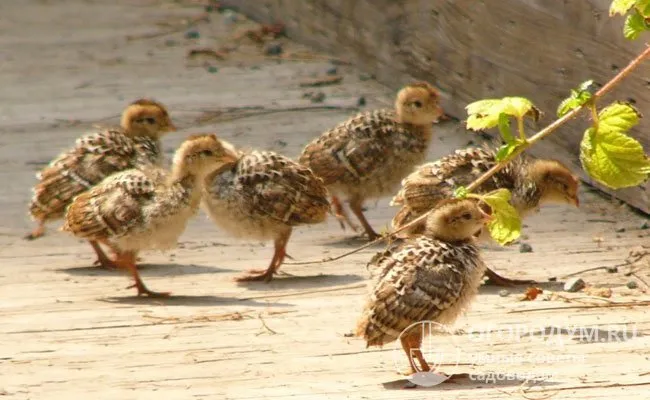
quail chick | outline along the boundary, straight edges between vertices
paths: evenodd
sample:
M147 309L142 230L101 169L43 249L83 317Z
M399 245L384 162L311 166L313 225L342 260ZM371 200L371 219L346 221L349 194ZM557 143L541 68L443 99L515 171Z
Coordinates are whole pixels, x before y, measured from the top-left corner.
M458 200L454 199L441 202L433 213L428 216L424 233L374 256L368 265L373 277L371 288L362 316L358 322L356 333L365 339L368 346L380 346L399 339L408 358L413 373L418 371L413 356L420 364L420 371L429 371L430 368L420 350L422 339L422 329L406 329L418 322L429 321L441 324L451 324L467 306L476 294L486 267L481 258L474 236L491 218L471 199Z
M327 191L322 180L314 175L310 169L288 158L270 151L253 151L248 153L242 153L238 160L234 163L211 173L207 176L203 192L203 207L215 223L230 233L240 237L261 240L274 240L275 250L270 264L266 270L253 270L247 275L237 278L238 281L270 281L281 265L286 255L286 247L294 226L319 223L325 220L330 207L327 198Z
M34 194L29 207L29 214L38 223L33 231L24 238L35 239L45 234L45 224L63 217L66 208L75 196L91 188L113 173L140 166L159 165L163 159L160 138L167 132L176 130L165 107L156 101L145 99L140 99L130 104L122 113L120 129L111 129L87 135L78 139L74 147L62 153L37 174L38 183L33 189ZM104 256L102 250L97 244L90 242L101 260Z
M495 155L497 151L487 148L465 148L436 161L419 166L406 178L402 181L402 188L392 200L390 205L401 205L392 222L393 229L397 229L423 214L441 200L453 197L454 189L459 186L466 186L496 164ZM501 188L509 189L512 194L511 202L522 218L538 210L541 205L548 203L566 203L579 206L578 194L579 180L567 167L555 160L531 159L522 155L510 163L477 189L478 194ZM520 283L531 283L531 281L510 280L499 275L488 268L487 273L492 283L503 285L510 285ZM409 228L410 234L423 232L423 223ZM486 240L490 238L487 230L482 230L481 239Z
M165 296L169 294L149 291L141 280L136 265L136 258L139 251L147 249L163 250L175 247L178 238L184 230L188 221L197 211L200 204L201 190L205 177L209 172L223 164L235 161L238 155L232 148L225 146L213 135L194 135L183 142L174 155L172 170L168 172L156 167L126 170L111 176L89 190L76 197L66 212L63 230L95 243L102 243L114 248L117 254L114 260L103 260L114 263L115 267L127 269L133 276L138 295Z
M321 177L332 195L332 205L342 227L347 224L356 230L344 211L339 197L344 196L349 202L350 207L371 240L378 236L365 218L362 209L365 200L382 197L394 193L400 182L415 166L423 161L432 135L432 123L436 122L443 113L439 103L439 94L432 86L423 81L406 86L398 93L395 104L395 110L385 109L361 113L326 132L306 146L298 162L309 167L317 176Z

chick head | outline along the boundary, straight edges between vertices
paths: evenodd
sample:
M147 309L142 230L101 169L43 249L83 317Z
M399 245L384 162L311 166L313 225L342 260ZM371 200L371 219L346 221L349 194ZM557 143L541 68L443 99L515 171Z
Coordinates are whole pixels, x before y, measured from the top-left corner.
M121 125L125 132L131 136L148 136L154 138L158 138L168 132L177 130L172 122L167 110L161 103L148 99L139 99L128 105L122 114Z
M443 111L439 104L439 94L437 90L429 84L425 82L416 82L406 86L398 93L395 104L396 111L401 122L417 125L428 125L437 121L443 115Z
M470 240L486 224L492 220L492 216L487 212L482 209L477 200L471 199L451 199L441 201L427 218L425 234L429 235L440 240L449 241L463 241Z
M540 203L548 202L549 203L567 203L579 207L579 198L578 194L579 184L579 180L568 168L558 161L552 160L536 160L531 167L531 175L536 185L541 192Z
M229 143L218 139L216 135L212 134L201 134L199 135L191 135L183 142L175 153L173 163L177 165L183 166L186 171L199 175L204 175L226 164L236 163L240 156L233 146Z

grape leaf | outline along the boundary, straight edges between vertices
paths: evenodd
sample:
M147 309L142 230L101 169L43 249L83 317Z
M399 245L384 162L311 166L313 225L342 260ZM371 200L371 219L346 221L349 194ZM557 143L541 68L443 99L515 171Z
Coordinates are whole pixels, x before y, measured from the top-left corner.
M650 17L650 0L637 0L636 3L635 7L639 14L641 14L643 17L648 18Z
M650 25L646 22L644 18L636 9L632 14L628 15L625 21L623 31L625 38L629 40L633 40L639 37L639 35L645 31L650 30Z
M634 107L627 103L621 102L615 102L601 110L598 115L599 119L598 126L598 130L601 131L606 130L611 131L611 130L624 132L630 129L637 124L641 116L641 115Z
M635 5L636 0L613 0L610 6L609 13L611 17L617 13L623 15L627 13L627 11Z
M517 211L510 203L511 193L506 189L498 189L494 191L480 196L481 200L489 205L492 210L493 220L488 224L488 228L493 239L502 245L507 244L515 240L520 236L522 223L519 215Z
M580 84L580 86L576 89L571 89L571 95L567 98L562 101L558 107L557 113L558 117L561 117L573 110L580 107L586 103L591 99L592 95L589 89L593 84L593 80L589 80Z
M597 130L592 127L586 131L580 146L580 159L584 169L592 178L606 186L615 189L639 185L647 179L650 174L650 160L644 151L640 143L619 130Z
M529 100L522 97L506 97L502 99L490 99L482 100L469 104L466 109L469 116L466 123L467 129L478 130L482 130L492 128L499 124L499 117L501 113L519 118L529 115L534 119L537 120L541 114L540 112Z

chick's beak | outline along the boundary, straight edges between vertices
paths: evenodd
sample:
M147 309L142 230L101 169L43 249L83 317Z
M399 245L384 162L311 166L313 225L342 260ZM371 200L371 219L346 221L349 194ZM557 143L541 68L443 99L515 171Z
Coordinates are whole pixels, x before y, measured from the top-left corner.
M494 219L493 215L487 213L481 209L479 207L479 210L483 218L482 217L482 222L485 224L487 224L493 221Z
M228 164L237 162L239 159L239 155L236 150L229 148L225 148L225 153L223 159L224 163Z
M166 127L166 131L169 132L173 132L177 131L177 129L175 125L170 121L169 121Z

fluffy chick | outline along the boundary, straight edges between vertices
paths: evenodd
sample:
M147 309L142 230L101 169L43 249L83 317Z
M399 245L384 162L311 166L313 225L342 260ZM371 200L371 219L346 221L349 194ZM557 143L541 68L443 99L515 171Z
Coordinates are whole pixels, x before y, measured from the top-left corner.
M404 87L397 95L394 110L385 109L361 113L326 132L306 146L298 162L309 167L317 176L321 177L332 195L332 206L343 228L346 223L356 230L344 211L339 196L345 196L351 208L371 240L378 236L365 218L362 209L365 200L380 197L394 193L400 182L415 166L423 161L432 135L432 123L436 122L443 113L439 103L439 94L432 86L424 82L417 82Z
M486 267L475 244L474 234L492 218L482 211L474 200L443 200L434 212L427 217L425 233L375 255L368 265L373 275L370 292L356 331L357 335L363 337L369 346L380 346L399 339L408 358L412 372L418 371L413 356L420 364L420 371L429 371L430 367L419 349L422 341L422 328L407 329L417 322L430 321L442 324L452 323L467 306L476 294Z
M62 153L37 174L38 182L33 189L33 196L29 206L29 215L38 223L31 233L25 236L26 239L35 239L44 235L46 223L63 217L66 208L77 195L91 188L113 173L140 166L159 165L163 159L160 138L167 132L176 130L165 107L156 101L145 99L139 99L126 107L122 114L120 128L107 130L87 135L78 139L74 147ZM97 246L93 245L94 249L102 250ZM102 257L104 253L98 253L98 257Z
M402 181L402 188L392 200L390 205L401 205L392 222L393 229L398 229L426 212L439 201L452 197L455 187L468 185L497 163L495 157L496 151L488 148L468 148L458 150L440 160L422 165ZM541 205L549 203L565 203L579 206L578 192L579 180L567 167L555 160L533 159L522 156L513 161L478 188L476 192L482 193L501 188L509 189L512 194L511 202L522 218L538 210ZM506 279L488 268L488 275L493 283L504 285L531 282ZM408 234L421 233L425 224L418 224L408 229ZM480 239L489 239L488 232L484 230Z
M115 267L127 269L133 276L138 295L166 296L170 293L150 292L141 280L136 265L137 251L148 249L164 250L175 247L178 238L183 232L190 217L196 214L200 204L201 190L205 177L209 172L223 164L233 162L238 156L234 150L225 146L213 135L194 135L185 140L175 153L171 173L159 168L132 169L112 175L91 189L76 197L66 212L63 230L95 243L102 243L114 248L117 254L115 260L102 259L106 263L112 263Z
M310 169L288 158L270 151L253 151L241 155L235 163L210 173L206 178L203 194L203 207L215 223L233 235L250 239L265 240L274 240L275 250L270 264L266 270L253 270L247 275L237 278L238 281L254 281L259 280L270 281L281 265L286 255L286 247L293 228L298 225L319 223L325 220L330 207L327 198L327 191L322 180L314 175Z

